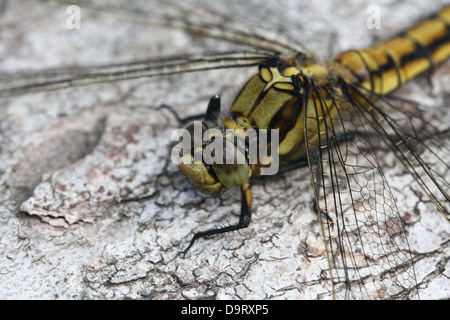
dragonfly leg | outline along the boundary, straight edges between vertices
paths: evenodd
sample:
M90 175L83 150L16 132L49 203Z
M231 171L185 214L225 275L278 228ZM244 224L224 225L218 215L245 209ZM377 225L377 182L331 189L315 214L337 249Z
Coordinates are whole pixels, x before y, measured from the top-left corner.
M308 161L307 157L306 157L298 159L294 162L280 167L278 171L278 174L280 174L308 166ZM356 136L361 134L363 133L355 132L347 132L349 133L337 135L337 143L339 144L343 142L351 140ZM318 156L317 152L315 155Z
M323 216L329 221L330 225L334 225L334 220L330 217L326 211L320 210L320 212L317 206L317 202L315 201L313 201L313 210L317 213Z
M305 158L302 158L293 163L288 164L280 167L277 174L280 174L294 170L304 167L308 166L308 160L305 156Z
M179 123L184 125L189 124L195 121L203 121L203 120L215 123L217 122L220 112L220 98L217 94L211 97L209 102L206 114L204 113L199 114L190 116L183 118L179 117L179 116L172 106L165 104L161 104L156 110L164 109L168 110L176 119Z
M185 118L181 118L173 108L172 106L166 104L162 104L156 109L158 110L165 109L167 110L174 116L178 123L182 124L183 125L194 122L195 121L201 121L205 118L205 114L203 113L186 117Z
M313 170L313 171L316 176L315 180L317 181L321 181L320 179L322 176L322 169L319 158L320 159L319 151L320 150L316 149L311 153L311 158L315 160L311 162L312 167L313 165L315 170ZM321 215L327 219L329 221L330 225L334 225L334 221L329 215L326 211L322 210L318 207L318 201L315 200L317 199L313 199L313 209L317 214ZM317 197L318 198L319 198L321 191L320 185L316 185L315 188L315 193ZM342 139L339 143L350 139L354 137L352 135L349 139L349 136L345 137L347 138L342 138Z
M251 191L249 187L249 183L247 182L241 185L241 189L242 198L241 205L241 211L238 223L234 225L230 225L225 227L220 228L212 229L206 231L195 233L194 236L188 246L185 250L181 252L184 256L192 246L197 239L217 234L224 233L237 230L248 227L251 219L252 201L252 196Z

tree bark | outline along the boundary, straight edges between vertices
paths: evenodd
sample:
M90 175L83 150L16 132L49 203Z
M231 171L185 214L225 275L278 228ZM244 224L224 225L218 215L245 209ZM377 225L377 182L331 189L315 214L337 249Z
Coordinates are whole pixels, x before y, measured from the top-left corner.
M252 187L254 212L250 226L240 231L198 240L185 257L179 254L189 243L193 232L238 222L240 206L240 192L236 187L215 198L200 195L170 161L171 131L181 126L170 109L160 105L169 105L182 117L205 112L210 95L221 94L224 108L229 105L240 88L256 68L212 71L109 83L1 98L0 113L0 299L331 299L331 285L326 276L327 264L317 215L313 210L313 196L308 168L304 168L283 175L256 180ZM224 41L208 39L177 30L149 25L99 12L91 12L81 6L81 29L68 30L66 26L66 5L26 2L26 11L19 11L23 2L10 1L2 14L0 29L7 30L0 46L0 70L15 72L63 66L83 66L178 54L241 48ZM413 24L420 18L439 10L444 1L434 1L432 5L418 0L387 6L381 6L381 30L369 30L366 24L368 2L353 0L344 4L327 0L310 6L287 0L283 6L270 7L246 5L235 2L202 4L222 14L217 16L198 4L195 9L185 9L191 16L200 15L219 23L228 24L226 17L245 25L261 24L277 33L280 25L324 59L348 49L365 47L387 38ZM415 261L419 293L422 299L449 299L449 224L393 157L384 170L406 223L408 238ZM448 105L448 88L443 86L449 74L450 66L447 62L431 76L432 87L423 86L427 79L421 79L399 92L429 105ZM162 12L176 9L162 1L149 8ZM448 111L442 117L442 123L450 124ZM184 7L194 8L183 0Z

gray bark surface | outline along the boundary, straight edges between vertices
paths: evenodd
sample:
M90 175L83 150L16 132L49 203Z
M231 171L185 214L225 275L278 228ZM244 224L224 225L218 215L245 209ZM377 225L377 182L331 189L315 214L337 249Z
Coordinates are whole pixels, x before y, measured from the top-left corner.
M159 108L163 103L172 106L182 117L205 112L210 95L221 94L223 106L228 106L254 69L230 69L93 85L48 92L41 92L0 98L0 299L331 299L331 285L322 274L328 268L321 236L318 217L312 208L313 196L309 171L305 168L282 175L256 181L252 187L254 208L251 225L246 229L197 241L185 257L179 254L189 243L194 232L237 222L240 208L239 188L231 189L216 198L200 195L170 161L171 132L180 126L168 108ZM0 70L19 72L62 66L83 66L184 53L237 48L232 44L188 34L182 31L152 26L102 13L82 9L81 30L67 30L65 7L30 1L9 1L1 14ZM372 2L352 0L347 2L322 1L309 5L301 5L289 0L269 8L252 2L240 7L239 2L209 3L209 7L224 15L218 17L208 11L205 5L161 1L148 7L156 11L184 10L193 15L198 14L226 22L225 15L240 23L274 30L281 25L323 59L351 48L361 48L387 38L409 26L420 18L440 9L446 1L396 3L388 0L381 3L381 30L367 30L367 8ZM450 299L449 224L392 155L386 157L384 170L406 223L408 238L414 258L420 297L424 299ZM448 103L450 66L447 62L432 75L430 88L425 78L407 85L400 93L428 105ZM449 112L442 116L442 123L450 123ZM300 30L299 25L307 28L307 33Z

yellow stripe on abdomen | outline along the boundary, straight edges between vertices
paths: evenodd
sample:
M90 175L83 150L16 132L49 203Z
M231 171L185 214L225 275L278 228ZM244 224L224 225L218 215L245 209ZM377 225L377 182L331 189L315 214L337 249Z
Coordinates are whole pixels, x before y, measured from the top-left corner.
M377 46L360 50L355 50L346 52L338 56L335 61L342 66L350 70L354 77L351 81L352 83L356 82L365 88L378 94L385 95L395 90L404 83L429 70L449 58L450 54L450 7L449 6L433 17L404 32L398 36L387 41Z

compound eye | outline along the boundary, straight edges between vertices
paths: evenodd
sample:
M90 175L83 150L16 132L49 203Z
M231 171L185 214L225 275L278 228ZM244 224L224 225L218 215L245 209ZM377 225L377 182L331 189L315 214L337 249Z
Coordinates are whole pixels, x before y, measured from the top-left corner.
M238 186L244 183L249 177L249 166L247 163L245 155L242 150L236 147L230 140L224 139L224 148L221 161L212 163L212 165L215 173L219 181L225 186L229 187L234 186Z

